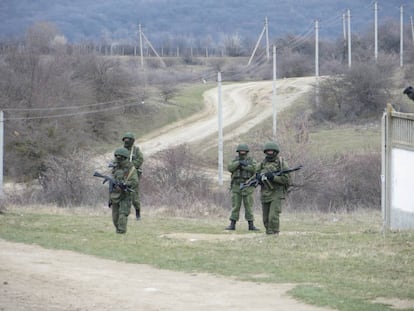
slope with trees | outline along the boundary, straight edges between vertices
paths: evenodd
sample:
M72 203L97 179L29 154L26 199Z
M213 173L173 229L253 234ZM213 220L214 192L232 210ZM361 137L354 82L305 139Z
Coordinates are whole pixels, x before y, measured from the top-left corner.
M112 57L80 52L72 45L64 41L55 25L48 23L38 23L28 29L22 45L17 45L1 54L0 70L2 78L0 82L2 101L6 119L5 125L6 141L5 171L6 179L17 181L38 180L42 190L28 196L43 202L53 202L63 205L93 204L95 199L90 195L96 189L84 176L89 172L88 161L95 152L104 150L118 140L121 132L126 129L146 131L172 121L170 112L174 111L175 119L182 117L182 106L171 96L185 85L198 84L203 80L214 81L217 71L221 71L225 81L270 80L272 76L271 65L266 61L264 50L260 50L251 67L239 62L241 58L193 58L190 63L186 57L166 59L166 67L160 66L158 61L150 58L145 60L145 70L139 65L139 58ZM322 43L321 73L336 76L322 82L319 89L319 102L310 97L307 108L295 114L291 122L284 125L286 141L293 146L289 156L294 160L299 160L295 154L303 154L295 149L307 140L289 141L288 137L296 137L299 129L309 131L309 126L328 124L356 122L379 119L384 103L396 98L401 110L410 110L409 104L404 103L402 94L395 97L392 90L401 88L412 77L413 49L406 49L406 64L403 71L399 70L397 56L393 51L396 40L389 40L391 45L384 47L377 64L362 45L354 54L355 61L352 68L348 69L343 58L343 47L340 43L328 41ZM313 75L312 40L308 40L292 46L292 37L278 38L278 77ZM305 198L314 190L303 187L302 195L297 197L297 203L306 202ZM374 201L367 200L367 205L378 206L378 197L373 194ZM356 197L346 203L353 206L362 200ZM272 136L269 132L259 133L261 139ZM309 163L313 162L315 168L321 160L308 158ZM193 113L198 109L196 103L191 110L185 113ZM395 33L390 29L387 37L396 37ZM340 160L333 158L331 169ZM309 185L315 176L306 176ZM148 121L156 115L157 122ZM334 176L327 170L325 176ZM192 153L185 152L188 156L195 157ZM331 200L320 204L329 205ZM377 173L378 167L371 172Z

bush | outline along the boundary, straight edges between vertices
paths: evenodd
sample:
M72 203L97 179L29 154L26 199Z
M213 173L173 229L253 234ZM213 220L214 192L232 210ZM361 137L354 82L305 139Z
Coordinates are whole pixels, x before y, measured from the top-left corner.
M75 153L64 157L48 156L44 163L45 169L40 175L39 180L41 188L35 194L34 199L40 203L52 203L62 207L71 206L94 205L103 192L106 196L108 187L102 187L98 188L96 181L92 176L93 174L90 163L90 156L84 153L80 154Z
M305 115L290 118L282 118L277 130L278 142L281 149L280 154L291 167L303 164L303 169L291 174L292 182L286 202L286 208L292 210L317 210L325 212L330 212L343 209L351 210L361 207L378 209L380 207L381 191L380 175L381 171L381 152L365 151L361 154L337 154L333 156L326 156L322 154L316 154L312 149L312 143L309 138L310 129ZM257 130L251 133L253 142L249 144L251 150L258 150L262 153L263 142L274 139L268 128ZM257 161L263 161L259 157ZM260 145L257 141L261 141Z
M367 154L354 155L350 154L344 155L338 155L334 158L321 160L318 161L314 159L305 163L304 175L301 176L301 181L297 180L301 185L296 192L289 196L290 206L296 208L300 209L315 208L324 212L330 212L343 209L352 210L359 207L372 208L376 209L380 208L381 202L381 183L380 179L381 169L381 154L377 152L372 152Z
M201 169L203 162L200 157L191 153L187 144L158 153L146 162L140 185L140 190L143 204L159 208L164 207L170 208L170 213L176 215L186 215L207 214L215 210L222 210L221 206L225 205L230 206L226 201L228 196L221 191L213 190L211 181L203 169Z
M312 99L312 119L318 122L327 121L339 123L350 122L354 122L362 118L378 117L383 111L390 96L390 90L392 86L391 80L390 69L388 66L380 66L373 64L361 63L355 65L342 76L338 76L324 80L320 84L318 94L318 100Z

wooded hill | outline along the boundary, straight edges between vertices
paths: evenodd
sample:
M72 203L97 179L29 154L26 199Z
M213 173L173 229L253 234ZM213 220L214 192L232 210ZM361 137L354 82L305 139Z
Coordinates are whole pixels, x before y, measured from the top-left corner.
M107 1L77 0L68 1L62 0L3 0L0 4L0 38L4 39L13 36L21 36L35 21L47 21L55 24L70 41L117 41L123 43L137 42L138 24L142 24L144 30L156 46L173 37L196 41L218 41L225 35L238 35L245 40L256 40L262 30L265 18L269 20L269 36L273 38L289 34L306 36L313 33L314 19L320 19L320 38L337 38L342 36L342 17L347 9L351 9L352 29L356 31L372 28L374 23L374 1L350 0L346 1L336 0L263 0L259 2L250 0L241 1L235 0L218 1L214 0L175 0L129 0ZM404 15L405 23L409 28L410 18L414 13L414 5L413 1L383 0L378 2L378 15L379 23L393 21L399 25L400 13L400 6L404 4Z

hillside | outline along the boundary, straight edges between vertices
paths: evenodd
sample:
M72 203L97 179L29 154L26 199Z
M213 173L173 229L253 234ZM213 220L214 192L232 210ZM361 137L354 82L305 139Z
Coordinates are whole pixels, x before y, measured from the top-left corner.
M146 33L157 44L174 36L180 36L194 40L220 40L224 34L238 34L243 39L255 40L262 30L265 17L269 19L269 37L278 37L289 33L307 35L313 31L313 23L316 18L320 20L320 37L336 38L342 36L342 15L347 9L351 9L353 29L357 31L368 29L373 26L373 1L363 0L350 0L346 2L339 0L263 0L259 2L250 0L243 1L231 0L218 1L214 0L137 0L100 1L84 0L67 1L63 0L2 0L0 4L0 38L4 39L13 36L21 36L32 23L38 21L48 21L56 24L66 37L72 41L97 40L117 40L127 42L137 42L137 25L142 24ZM391 20L398 23L400 14L399 9L402 3L405 8L405 19L408 26L410 16L414 15L414 5L413 1L385 0L378 2L379 23Z

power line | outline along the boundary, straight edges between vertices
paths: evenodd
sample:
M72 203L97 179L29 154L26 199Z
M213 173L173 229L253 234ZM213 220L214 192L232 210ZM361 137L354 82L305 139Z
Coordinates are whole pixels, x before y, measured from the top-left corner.
M126 104L121 106L115 107L111 107L103 109L80 112L67 113L65 114L48 115L29 117L18 117L4 118L4 121L19 120L25 120L46 119L59 118L73 116L78 116L97 113L111 111L123 108L141 105L141 103L133 103L131 104Z
M127 98L119 100L120 99L107 102L102 102L93 104L85 105L66 106L64 107L48 107L28 108L2 108L3 111L46 111L65 110L80 109L94 107L107 105L112 104L118 104L119 101L123 101L134 100L138 98L136 97L132 97L134 98Z

